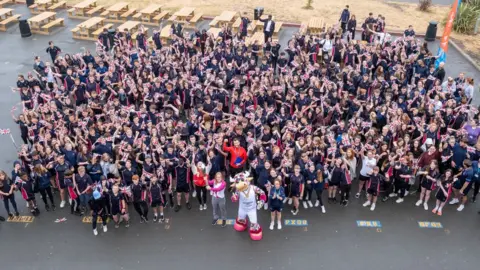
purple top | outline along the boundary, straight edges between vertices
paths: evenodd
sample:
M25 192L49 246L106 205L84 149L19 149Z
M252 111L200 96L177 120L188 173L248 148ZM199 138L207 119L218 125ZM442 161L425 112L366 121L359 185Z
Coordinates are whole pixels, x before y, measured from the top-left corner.
M468 140L469 144L476 144L477 140L480 135L480 127L478 127L478 126L474 128L470 125L466 125L464 128L467 132L468 136Z

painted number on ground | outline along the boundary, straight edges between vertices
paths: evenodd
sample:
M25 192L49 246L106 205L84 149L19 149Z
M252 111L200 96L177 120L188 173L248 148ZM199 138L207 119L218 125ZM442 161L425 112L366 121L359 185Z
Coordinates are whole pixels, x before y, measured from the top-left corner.
M235 221L235 219L227 219L226 221L226 225L234 225ZM217 225L221 225L222 224L222 220L218 220L217 223Z
M34 221L35 217L31 216L15 216L13 217L9 217L7 220L7 222L27 223L30 223Z
M360 227L377 228L381 228L382 226L380 221L368 221L360 220L358 221L357 222L357 226Z
M82 220L83 223L92 223L92 217L90 216L85 216L87 217L83 217ZM97 223L102 223L102 221L101 217L97 217ZM107 216L107 224L110 220Z
M288 219L284 220L284 225L287 226L308 226L308 221L306 220L299 220Z
M420 228L443 228L442 224L439 222L431 222L423 221L419 221L418 224Z

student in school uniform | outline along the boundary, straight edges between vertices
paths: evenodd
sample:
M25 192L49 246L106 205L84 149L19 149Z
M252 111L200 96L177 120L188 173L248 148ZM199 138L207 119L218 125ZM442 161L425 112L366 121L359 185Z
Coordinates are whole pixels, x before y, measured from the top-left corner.
M316 177L313 181L313 189L314 189L316 193L317 199L314 206L317 207L321 206L321 209L322 213L326 213L326 210L324 204L323 205L322 195L324 188L324 187L326 176L323 170L323 168L319 168L316 172Z
M137 174L132 177L132 182L131 189L133 200L133 205L135 209L140 216L140 223L147 223L148 221L148 205L146 200L147 198L147 187L144 180L140 182L140 178Z
M150 204L154 213L153 222L156 222L158 219L161 224L164 220L164 207L165 203L164 198L162 194L162 190L161 185L158 181L157 177L153 176L151 179L150 183L149 192L150 200ZM160 218L157 217L160 212Z
M281 177L278 177L278 178L274 180L274 184L271 188L269 194L269 196L271 216L270 230L274 229L275 222L275 218L277 221L277 228L278 230L282 229L281 213L283 209L283 201L286 196L285 195L284 188L282 185L282 181Z
M109 202L111 206L111 212L113 219L115 223L115 228L119 228L119 224L123 221L125 221L125 227L128 228L129 226L129 216L126 208L126 203L124 195L119 191L119 187L116 183L112 186L112 190L109 197Z
M92 197L89 202L90 208L92 212L92 223L93 233L96 237L98 235L97 226L97 218L100 216L102 220L103 228L104 233L106 233L108 229L107 228L107 217L105 209L105 201L103 197L102 198L102 193L97 189L95 189L92 194Z
M428 169L419 173L423 175L424 176L420 184L421 186L421 191L419 199L416 203L417 204L414 205L419 206L423 203L425 211L426 210L428 210L428 201L430 197L430 193L436 188L437 181L440 174L438 168L438 163L436 160L432 160Z
M452 192L453 174L451 169L447 169L445 172L437 182L438 187L439 187L435 196L436 198L436 205L434 209L433 208L432 213L442 216L443 207L444 207Z
M189 191L190 193L190 161L185 162L184 158L180 157L174 166L174 176L176 180L176 194L177 202L174 208L174 211L177 212L181 209L181 204L182 192L184 195L187 209L189 210L191 209L191 205L189 201L190 196Z
M367 201L362 206L366 207L370 206L370 210L373 211L375 210L377 199L380 192L380 188L381 182L385 180L385 177L379 173L380 170L378 166L374 166L373 170L367 183Z

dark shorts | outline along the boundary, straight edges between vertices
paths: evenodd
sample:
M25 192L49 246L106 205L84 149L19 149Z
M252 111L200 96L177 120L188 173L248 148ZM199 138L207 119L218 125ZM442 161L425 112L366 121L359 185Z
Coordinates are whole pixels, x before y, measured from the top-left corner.
M359 180L362 181L367 181L371 178L370 177L366 176L364 176L360 174L359 176Z
M421 187L422 187L430 191L432 190L433 183L432 181L424 180L421 183Z
M29 194L27 200L26 201L28 202L36 200L35 199L35 195L33 195Z
M372 187L367 189L367 193L373 196L378 196L378 191L377 187Z
M283 206L280 206L276 205L274 206L270 206L270 211L273 212L277 211L278 212L282 212Z
M333 187L334 186L338 187L340 184L340 182L330 182L328 183L330 187L331 185Z
M292 197L300 197L300 188L296 186L291 185L293 186L291 186L291 191L290 193Z
M157 207L164 206L164 205L161 200L153 200L151 203L151 207Z
M446 202L448 198L444 195L443 191L441 189L439 190L438 191L436 195L436 199L442 202Z
M177 185L176 190L177 193L188 193L190 190L190 188L188 184L184 184L180 185Z
M453 184L453 187L458 190L461 190L465 182L463 181L458 181ZM472 186L472 182L470 182L464 190L463 193L464 196L466 196L469 192Z
M62 189L66 189L67 187L64 180L58 180L57 183L58 183L58 187L56 188Z

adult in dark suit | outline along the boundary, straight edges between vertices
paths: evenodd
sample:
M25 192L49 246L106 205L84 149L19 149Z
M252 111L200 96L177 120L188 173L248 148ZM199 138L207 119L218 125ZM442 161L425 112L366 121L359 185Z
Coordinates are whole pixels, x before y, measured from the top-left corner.
M275 23L272 19L272 15L268 15L268 19L264 20L260 19L260 21L264 23L264 27L263 29L264 33L265 43L269 40L270 37L272 37L275 27Z

